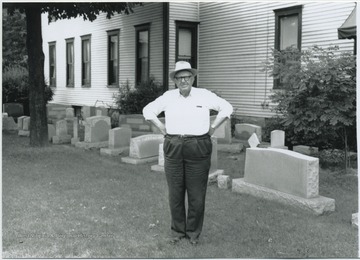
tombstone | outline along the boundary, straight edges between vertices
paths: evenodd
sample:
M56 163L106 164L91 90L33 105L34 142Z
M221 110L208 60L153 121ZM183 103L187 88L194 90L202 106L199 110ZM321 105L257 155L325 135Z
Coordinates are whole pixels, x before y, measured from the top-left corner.
M240 124L235 124L235 132L234 134L236 139L242 140L247 142L248 140L254 132L256 134L259 141L260 143L262 139L262 130L260 126L252 124L242 123Z
M212 145L211 164L209 172L209 176L208 181L209 184L217 182L217 178L218 176L223 174L224 172L224 170L220 169L218 169L218 151L217 147L218 143L217 142L217 138L214 136L211 137Z
M75 117L74 108L66 108L66 118L71 118Z
M152 134L152 125L147 121L145 119L142 114L131 114L129 115L120 115L119 118L119 126L130 125L132 132L133 137L141 135Z
M110 117L104 116L94 116L86 118L84 125L85 125L85 131L84 142L79 142L75 143L75 146L81 148L89 149L94 148L103 148L108 146L109 136L109 131L111 127Z
M18 122L20 121L20 123L18 123L18 131L18 135L21 136L29 137L30 135L30 117L26 116L24 117L20 117L18 118ZM20 125L21 129L19 127Z
M74 143L80 142L80 139L78 133L79 135L79 122L77 117L76 116L73 120L73 137L71 139L71 144L74 145L76 144Z
M217 178L218 188L223 189L230 189L231 187L231 180L230 176L226 175L219 175Z
M159 144L159 150L158 163L157 165L153 165L151 166L151 170L157 172L162 172L166 171L164 169L164 158L163 143Z
M58 144L71 143L71 135L68 134L68 132L67 121L64 119L57 121L55 125L55 134L52 138L53 144Z
M3 104L3 112L4 112L8 113L8 117L9 116L16 118L24 115L24 109L22 104L20 103L7 103Z
M335 210L335 200L325 197L319 196L319 159L283 149L267 148L248 148L246 152L245 169L244 178L236 179L232 181L232 188L234 192L246 193L252 195L277 201L311 211L318 215L327 212Z
M248 142L251 148L253 148L257 147L260 143L256 134L257 133L253 133L249 139Z
M23 120L28 116L20 116L22 117L18 117L17 126L18 124L18 130L23 130Z
M108 116L108 109L104 107L96 107L96 115L99 116Z
M217 137L217 140L219 144L231 144L232 142L231 125L231 121L230 119L226 119L223 123L218 126L213 135L213 136ZM211 115L210 120L212 124L216 117L216 116L212 116Z
M2 117L5 118L3 117L8 117L8 113L2 113Z
M358 227L358 213L354 213L353 215L352 213L352 222L351 220L352 226L359 228Z
M127 127L118 127L113 129L109 130L109 135L108 148L101 148L100 150L100 154L116 156L122 154L123 154L129 151L130 141L132 133L131 128Z
M96 112L94 107L87 106L83 106L81 109L81 115L83 120L86 120L88 118L96 115Z
M54 135L55 137L56 133L56 130L54 125L52 124L48 124L48 137L49 143L52 139Z
M17 124L12 116L8 117L3 117L2 120L2 130L9 133L16 133L18 129L18 125Z
M293 151L296 152L306 155L310 156L314 156L318 155L318 149L317 147L313 147L302 145L296 145L298 146L293 146Z
M271 133L271 137L270 144L271 148L275 148L286 149L288 148L285 146L285 132L281 130L273 130Z
M159 134L149 134L143 135L137 137L131 138L130 144L129 157L123 157L122 160L124 163L137 164L141 164L151 162L158 160L159 152L159 144L164 142L164 136Z

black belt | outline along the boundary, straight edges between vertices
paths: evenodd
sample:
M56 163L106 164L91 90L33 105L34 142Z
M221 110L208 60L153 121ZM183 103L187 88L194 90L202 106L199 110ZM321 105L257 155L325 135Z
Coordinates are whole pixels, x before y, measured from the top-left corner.
M210 136L208 134L200 135L178 135L166 134L165 137L176 138L202 138Z

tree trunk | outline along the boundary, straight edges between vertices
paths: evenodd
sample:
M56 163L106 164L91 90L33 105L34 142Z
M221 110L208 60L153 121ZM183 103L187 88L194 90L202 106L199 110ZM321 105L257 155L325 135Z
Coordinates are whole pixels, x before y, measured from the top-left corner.
M26 41L28 54L28 58L29 80L30 84L29 89L29 105L31 121L30 122L30 146L45 146L49 145L48 138L47 120L46 111L45 90L44 69L44 54L42 50L41 14L41 7L37 4L31 4L26 7L27 37Z

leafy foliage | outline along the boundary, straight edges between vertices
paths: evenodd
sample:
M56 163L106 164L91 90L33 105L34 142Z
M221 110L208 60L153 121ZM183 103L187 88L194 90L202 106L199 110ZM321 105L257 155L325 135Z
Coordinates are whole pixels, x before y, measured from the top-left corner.
M154 100L158 97L163 94L164 90L163 91L163 86L159 83L155 81L156 80L152 77L147 81L141 83L134 88L130 84L129 80L121 84L119 88L119 92L114 96L115 102L121 114L141 114L143 109L146 105Z
M275 79L279 79L282 84L282 90L275 90L271 97L274 102L278 104L275 109L281 119L280 121L286 130L290 130L294 135L293 143L304 142L308 145L316 145L320 148L327 144L335 144L334 140L340 136L346 147L346 139L349 132L355 132L356 122L356 103L355 58L352 54L345 52L339 52L338 46L332 46L325 49L314 46L306 51L301 51L289 48L284 51L273 50L273 56L265 65Z
M5 69L3 73L2 82L2 103L22 103L24 106L25 114L28 114L29 106L29 75L27 70L23 67L19 66L11 67ZM51 101L54 94L52 90L49 86L45 86L45 102Z
M3 71L9 67L16 66L27 67L27 61L26 38L26 22L25 15L20 13L19 11L15 11L12 16L8 15L4 9L2 18L3 24L2 36L3 35L2 57Z

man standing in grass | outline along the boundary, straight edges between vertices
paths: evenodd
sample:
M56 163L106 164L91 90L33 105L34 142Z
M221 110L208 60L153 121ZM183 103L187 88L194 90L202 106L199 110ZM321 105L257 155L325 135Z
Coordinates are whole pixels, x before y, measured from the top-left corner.
M169 202L172 220L171 225L171 236L170 243L175 244L183 238L188 238L192 246L197 244L202 229L204 216L206 192L211 159L212 147L211 136L217 127L232 114L233 109L230 103L207 90L193 87L197 70L192 68L188 62L180 61L175 64L175 70L169 74L178 89L169 90L143 108L143 114L145 118L158 128L165 137L164 144L164 165L169 193ZM210 110L215 110L219 113L214 121L210 126ZM161 112L165 112L165 126L157 117ZM185 212L185 192L188 196L188 213Z

